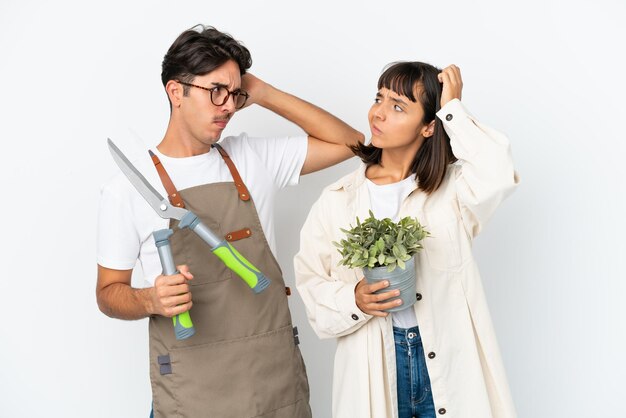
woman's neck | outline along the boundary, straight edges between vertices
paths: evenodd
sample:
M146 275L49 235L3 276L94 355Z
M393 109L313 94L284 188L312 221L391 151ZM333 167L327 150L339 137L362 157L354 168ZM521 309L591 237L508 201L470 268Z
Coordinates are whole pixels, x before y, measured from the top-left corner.
M412 174L412 166L415 156L421 145L421 142L415 146L392 149L383 149L380 163L369 167L366 171L366 177L376 184L389 184L396 183L405 179Z

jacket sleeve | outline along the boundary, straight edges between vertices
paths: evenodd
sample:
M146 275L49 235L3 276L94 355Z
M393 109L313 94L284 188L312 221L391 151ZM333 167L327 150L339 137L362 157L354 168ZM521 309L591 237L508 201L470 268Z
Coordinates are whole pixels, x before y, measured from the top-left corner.
M437 115L442 120L444 127L450 138L452 150L459 163L455 164L454 180L462 218L468 235L473 238L480 232L485 222L489 219L500 204L514 189L519 182L519 178L514 169L508 137L476 121L466 110L458 99L454 99L441 108Z
M338 267L331 264L331 251L337 251L332 243L333 239L331 234L327 230L327 217L322 208L324 195L313 206L307 218L301 231L300 242L300 249L294 258L296 286L304 302L309 322L319 338L332 338L347 335L357 330L367 322L372 316L364 313L357 307L355 299L354 289L357 284L356 280L349 282L340 280L336 271Z

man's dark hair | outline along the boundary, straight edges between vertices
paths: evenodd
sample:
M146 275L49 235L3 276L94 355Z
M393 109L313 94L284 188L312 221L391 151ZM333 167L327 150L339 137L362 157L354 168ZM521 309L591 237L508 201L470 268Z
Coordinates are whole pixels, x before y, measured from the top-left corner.
M378 89L386 88L406 97L413 102L418 102L423 106L424 116L422 123L427 124L435 120L434 133L431 137L425 139L414 158L411 167L412 173L415 173L419 188L429 194L437 190L443 181L448 165L456 160L452 152L449 138L436 114L440 109L442 86L438 79L438 75L441 70L429 64L420 62L396 62L389 65L381 75L378 81ZM350 148L365 163L369 166L381 163L382 150L372 145L359 144Z
M180 34L171 46L163 59L161 77L164 87L170 79L185 82L192 82L195 77L207 74L231 59L238 64L241 76L252 66L252 60L249 50L233 37L210 26L197 25ZM184 95L188 94L189 86L184 86Z

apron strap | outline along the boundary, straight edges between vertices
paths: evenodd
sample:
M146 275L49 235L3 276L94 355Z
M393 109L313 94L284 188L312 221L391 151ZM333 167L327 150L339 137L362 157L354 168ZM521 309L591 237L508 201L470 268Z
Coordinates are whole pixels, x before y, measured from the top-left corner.
M162 183L167 192L169 201L173 206L184 208L185 205L177 190L159 159L151 150L148 150L154 164L158 173Z
M216 143L211 146L216 148L222 157L224 161L228 167L232 176L239 194L240 199L247 202L250 198L249 192L230 157L223 148L218 144Z
M185 207L184 202L181 197L164 167L157 156L150 150L148 151L156 168L162 183L166 190L170 203L178 207ZM211 146L217 149L228 167L233 178L241 200L246 201L250 200L250 196L248 190L230 157L227 153L219 144L216 143ZM242 239L248 238L252 235L252 231L248 227L240 230L232 232L226 234L225 238L229 241L236 241ZM169 369L163 367L170 364L161 364L161 374L167 374L167 369L171 374L171 365ZM287 296L291 296L291 291L290 287L285 287L285 292ZM299 342L297 335L297 327L293 330L296 334L294 337L297 345Z
M184 208L185 204L160 160L151 150L148 151L163 185L167 192L170 203L175 206ZM247 201L250 200L250 194L233 162L228 154L218 143L212 145L212 147L218 150L229 170L239 194L239 198L243 201Z
M251 229L247 228L245 228L240 230L231 232L225 235L226 240L230 242L239 240L250 237L252 233Z

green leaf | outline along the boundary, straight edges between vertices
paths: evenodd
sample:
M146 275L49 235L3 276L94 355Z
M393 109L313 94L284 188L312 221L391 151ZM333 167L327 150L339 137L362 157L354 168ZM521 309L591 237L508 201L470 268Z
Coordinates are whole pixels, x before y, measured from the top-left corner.
M392 270L408 261L411 256L422 249L421 240L431 235L420 223L417 218L405 217L395 224L390 218L376 219L373 212L369 210L369 217L362 221L356 216L356 226L350 225L350 229L339 228L345 234L345 238L338 242L333 240L331 244L336 247L342 258L341 263L351 267L361 267L373 265L392 266Z

